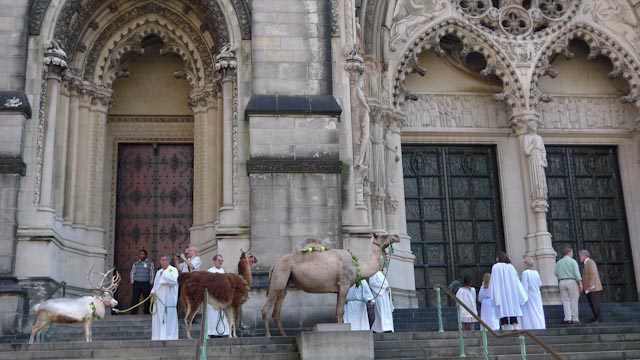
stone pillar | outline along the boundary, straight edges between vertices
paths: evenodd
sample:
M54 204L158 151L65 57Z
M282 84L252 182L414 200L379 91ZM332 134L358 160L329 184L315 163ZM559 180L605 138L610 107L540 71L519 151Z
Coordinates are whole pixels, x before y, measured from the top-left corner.
M62 75L67 67L66 58L66 54L55 41L49 41L45 46L45 52L44 63L47 68L46 91L48 95L45 111L45 122L46 128L44 138L43 160L42 165L40 201L39 207L53 212L53 180L55 149L55 143L57 110L61 84Z
M74 201L76 189L76 177L78 152L80 103L79 99L78 88L77 84L71 84L69 94L69 115L68 124L66 160L64 188L63 207L63 217L65 222L71 224L73 220L75 201Z
M194 113L194 194L200 194L193 199L193 226L191 230L191 243L202 249L204 244L214 238L214 223L217 219L219 206L217 173L220 167L217 158L217 124L217 93L211 89L193 91L189 99L189 104Z
M400 146L401 148L399 118L395 116L389 111L385 111L384 115L385 125L384 141L385 159L385 185L386 195L385 206L386 228L389 233L398 233L399 225L396 217L396 213L399 204L398 191L398 187L402 182L398 175L401 174L400 163L401 157Z
M233 208L237 199L234 199L233 184L233 145L234 100L234 82L236 81L237 61L235 53L235 48L231 46L226 46L223 50L216 58L217 61L215 66L216 70L222 74L222 81L223 117L222 119L223 129L223 196L222 203L225 210Z
M77 150L77 158L76 171L74 172L75 184L75 193L73 199L73 221L74 225L86 226L88 218L87 216L89 211L87 198L88 184L89 179L87 175L89 167L89 150L90 144L89 139L90 135L91 111L91 95L85 88L79 91L79 101L77 136L78 141Z
M107 119L108 117L108 110L112 103L112 97L110 91L106 93L94 96L92 103L92 111L94 115L92 121L95 122L91 136L93 144L90 160L92 164L92 170L90 182L91 186L91 190L89 195L91 210L91 216L89 225L100 232L104 230L105 224L102 214L103 205L104 164ZM100 247L104 246L101 237L95 239L94 245Z
M528 233L525 237L526 255L534 259L541 278L542 284L541 291L546 304L559 303L559 291L557 285L557 280L554 274L555 267L556 253L552 245L552 239L547 227L546 214L548 210L547 191L547 185L545 175L545 170L547 166L546 153L542 137L538 133L538 128L543 123L536 112L525 112L512 115L510 122L512 130L516 135L520 144L521 156L522 172L525 179L525 196L529 197L530 208L528 212L529 223Z

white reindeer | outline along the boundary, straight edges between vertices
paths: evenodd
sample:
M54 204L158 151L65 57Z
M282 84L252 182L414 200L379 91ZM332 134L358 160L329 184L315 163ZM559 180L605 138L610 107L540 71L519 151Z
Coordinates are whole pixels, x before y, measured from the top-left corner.
M60 298L47 300L36 305L34 309L37 314L37 321L33 326L29 343L33 343L34 337L37 338L41 330L51 323L83 323L86 342L92 342L91 321L94 319L103 319L106 307L115 307L118 303L113 297L121 279L118 271L114 272L115 268L110 270L105 273L97 273L103 276L99 287L95 285L91 282L92 267L87 274L87 278L95 292L95 296L86 296L74 299ZM110 281L110 285L105 283Z

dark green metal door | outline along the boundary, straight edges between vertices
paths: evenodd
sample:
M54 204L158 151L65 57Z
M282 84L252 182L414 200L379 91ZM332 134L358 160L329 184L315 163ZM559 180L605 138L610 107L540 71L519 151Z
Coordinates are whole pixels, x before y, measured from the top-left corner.
M412 250L416 257L414 268L418 300L421 307L436 305L434 284L446 284L465 275L471 276L476 287L480 285L483 273L490 272L497 251L504 248L504 240L495 151L493 146L403 146L403 164L407 227L411 242Z
M591 257L597 262L604 290L604 301L636 301L637 296L630 245L616 151L616 147L563 147L547 146L548 165L547 178L549 193L549 210L547 217L549 230L552 235L553 246L560 256L565 245L571 246L577 259L579 249L586 249L591 253Z

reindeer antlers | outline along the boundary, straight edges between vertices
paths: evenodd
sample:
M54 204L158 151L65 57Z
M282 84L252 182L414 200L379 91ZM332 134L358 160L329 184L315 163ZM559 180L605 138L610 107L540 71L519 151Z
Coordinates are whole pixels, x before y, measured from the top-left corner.
M102 277L100 284L100 286L97 286L92 282L91 277L93 266L93 264L87 274L87 278L91 286L96 290L102 291L115 292L120 283L121 279L119 272L115 271L115 267L105 273L101 273L97 272L97 274L101 275ZM110 273L113 273L110 279L110 283L108 286L105 282Z

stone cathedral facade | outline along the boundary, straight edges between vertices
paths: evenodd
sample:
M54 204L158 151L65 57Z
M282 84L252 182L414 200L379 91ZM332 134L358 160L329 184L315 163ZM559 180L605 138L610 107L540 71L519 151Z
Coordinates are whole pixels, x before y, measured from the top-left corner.
M520 270L525 256L535 258L547 304L560 301L553 266L563 246L590 250L601 271L607 301L637 301L640 276L640 31L638 0L18 0L0 5L0 197L0 336L29 330L30 306L48 296L73 296L90 292L85 273L91 267L102 270L115 266L126 280L138 250L146 248L152 261L195 244L207 269L217 252L225 256L227 270L233 271L241 250L250 248L260 261L253 268L256 286L244 311L245 323L261 327L260 313L270 268L279 255L298 250L302 241L314 236L330 247L350 249L358 257L367 258L373 233L398 233L403 240L393 248L388 274L396 308L434 306L434 284L446 284L468 273L479 286L483 273L490 270L498 250L505 250ZM333 319L336 295L310 295L291 290L284 307L285 326L304 326ZM123 283L116 298L124 305L130 305L130 285Z

